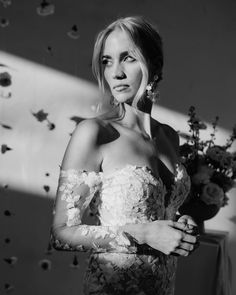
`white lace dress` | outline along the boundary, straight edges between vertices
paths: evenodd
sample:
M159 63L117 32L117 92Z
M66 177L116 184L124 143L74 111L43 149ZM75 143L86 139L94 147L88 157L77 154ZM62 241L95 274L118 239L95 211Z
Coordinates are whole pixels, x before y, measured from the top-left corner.
M77 228L76 235L80 237L81 243L71 244L55 239L54 243L57 248L72 250L91 251L89 262L84 279L84 294L141 295L147 294L174 295L174 282L177 258L171 255L166 255L146 245L139 245L128 234L121 231L118 227L130 223L144 223L150 221L168 219L174 219L178 208L182 204L190 189L190 179L183 165L179 163L173 176L171 188L167 190L160 177L156 178L147 166L128 165L109 174L73 170L61 171L60 175L62 180L60 187L62 198L66 203L67 227ZM93 215L97 217L97 225L87 225L82 223L82 217L88 205ZM76 187L85 184L89 187L89 193L84 197L76 194Z

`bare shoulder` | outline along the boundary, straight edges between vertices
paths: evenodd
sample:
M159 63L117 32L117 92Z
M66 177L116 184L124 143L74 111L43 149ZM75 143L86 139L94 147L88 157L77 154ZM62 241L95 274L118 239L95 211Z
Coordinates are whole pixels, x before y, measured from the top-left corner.
M98 135L100 127L99 120L95 119L97 118L93 118L91 119L85 119L83 120L78 124L77 125L73 132L72 137L72 139L77 140L81 139L81 135L85 139L91 140L95 140Z
M85 119L78 124L74 131L72 136L76 139L80 141L82 136L83 140L87 140L94 143L95 145L99 146L103 144L105 140L106 136L108 132L108 124L103 120L99 118L93 118L89 119Z
M86 169L95 171L99 170L100 164L102 161L102 155L100 151L100 141L101 125L99 120L95 119L85 119L79 123L72 134L71 138L68 145L63 159L62 166L65 169L73 168L78 169Z
M164 136L164 138L168 140L172 145L178 154L179 148L179 135L177 131L174 128L167 124L161 123L155 119L153 118L152 117L153 125L153 135L154 133L156 138Z

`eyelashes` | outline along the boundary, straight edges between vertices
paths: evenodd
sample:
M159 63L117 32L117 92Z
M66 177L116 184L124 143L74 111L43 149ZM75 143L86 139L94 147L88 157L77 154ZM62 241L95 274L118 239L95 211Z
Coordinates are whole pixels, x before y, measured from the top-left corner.
M127 62L125 61L129 62L133 62L136 61L136 57L135 59L134 57L130 55L126 55L123 59L122 62ZM111 65L112 63L112 59L110 58L102 58L101 62L103 66L104 65Z
M101 63L104 65L107 65L110 61L110 63L112 62L107 59L102 59Z

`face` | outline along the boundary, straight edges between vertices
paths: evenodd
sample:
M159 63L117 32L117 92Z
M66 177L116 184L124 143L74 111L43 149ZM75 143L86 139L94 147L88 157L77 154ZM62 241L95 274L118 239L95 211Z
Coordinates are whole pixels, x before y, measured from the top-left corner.
M110 33L106 40L104 45L104 49L102 55L102 62L104 69L104 77L109 87L112 94L117 101L122 102L131 103L137 92L140 86L142 78L142 73L140 63L136 58L134 54L134 48L133 44L127 34L121 30L117 29Z

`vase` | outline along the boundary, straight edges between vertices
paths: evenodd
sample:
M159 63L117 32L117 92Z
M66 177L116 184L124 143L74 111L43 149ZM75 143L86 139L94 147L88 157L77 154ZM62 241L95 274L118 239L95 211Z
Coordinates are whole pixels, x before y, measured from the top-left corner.
M214 204L208 204L198 199L194 199L196 200L191 200L183 204L179 209L180 214L183 215L190 215L195 221L197 223L200 234L203 234L205 231L204 225L204 221L213 218L219 212L220 208L220 207Z

